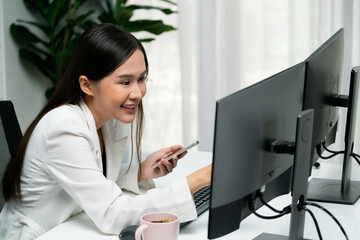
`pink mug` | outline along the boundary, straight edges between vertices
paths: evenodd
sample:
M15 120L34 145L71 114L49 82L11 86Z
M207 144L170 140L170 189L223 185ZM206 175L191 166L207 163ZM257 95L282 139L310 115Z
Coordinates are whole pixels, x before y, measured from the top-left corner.
M176 214L161 212L153 212L155 213L150 213L143 215L140 219L140 225L137 229L135 235L136 240L178 240L180 222L179 224L179 218Z

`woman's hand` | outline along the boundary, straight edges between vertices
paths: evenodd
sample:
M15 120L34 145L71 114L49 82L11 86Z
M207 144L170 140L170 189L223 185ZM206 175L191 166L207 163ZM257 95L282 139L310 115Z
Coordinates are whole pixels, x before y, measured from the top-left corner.
M173 156L172 160L168 161L166 159L168 156L182 149L182 145L176 145L161 149L151 154L147 157L145 161L142 162L139 169L138 180L139 181L146 179L151 179L156 178L167 175L169 173L177 166L178 159L179 159L185 156L187 152L185 152L178 156ZM151 167L158 161L159 166L154 169Z

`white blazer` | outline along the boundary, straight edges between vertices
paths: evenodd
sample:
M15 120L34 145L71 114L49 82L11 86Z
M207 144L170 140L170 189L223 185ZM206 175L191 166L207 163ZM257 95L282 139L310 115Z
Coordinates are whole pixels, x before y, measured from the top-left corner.
M47 113L40 121L34 130L27 146L21 178L21 190L23 197L21 202L13 200L6 203L0 215L0 239L19 239L23 240L34 239L54 227L65 221L72 216L84 210L102 232L112 234L117 234L126 226L139 223L139 219L142 214L152 211L169 211L179 215L182 222L195 219L197 215L192 196L185 178L178 181L163 189L155 189L153 182L148 180L137 183L137 176L138 168L137 159L133 160L129 170L127 172L128 166L123 160L128 131L118 132L119 127L124 129L124 125L117 121L110 120L102 127L102 131L106 152L107 177L103 176L101 154L99 141L93 116L85 103L81 101L80 105L63 105ZM134 192L135 196L127 194L127 191Z

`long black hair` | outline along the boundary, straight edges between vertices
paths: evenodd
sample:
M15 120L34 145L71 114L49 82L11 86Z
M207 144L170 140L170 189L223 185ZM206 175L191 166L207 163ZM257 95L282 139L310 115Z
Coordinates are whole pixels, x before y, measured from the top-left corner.
M131 34L116 25L106 23L95 26L85 31L77 40L71 55L70 61L64 74L61 78L57 87L53 95L28 128L11 158L5 170L2 182L2 192L5 200L16 199L21 200L21 192L20 179L26 148L31 135L38 123L45 114L55 108L65 104L78 104L82 98L83 94L78 81L80 76L84 75L92 81L97 82L110 74L129 59L133 52L138 49L142 51L146 67L146 71L148 71L148 63L145 51L141 43ZM138 160L140 162L141 150L141 139L144 120L143 106L141 101L137 107L136 124L136 149ZM131 132L131 141L133 141L133 135Z

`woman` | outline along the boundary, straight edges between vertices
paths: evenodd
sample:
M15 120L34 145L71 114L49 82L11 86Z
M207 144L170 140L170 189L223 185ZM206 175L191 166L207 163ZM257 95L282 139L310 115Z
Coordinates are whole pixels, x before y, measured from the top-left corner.
M211 165L199 170L163 189L148 190L155 187L151 179L166 175L176 167L178 158L174 157L170 162L164 158L182 147L177 145L162 149L148 156L145 161L140 162L140 150L143 121L142 99L146 92L146 80L148 72L148 64L144 48L134 36L114 25L102 24L85 31L77 42L67 69L53 96L29 127L7 167L2 181L3 193L6 203L0 215L0 239L33 239L83 210L103 233L118 234L123 227L137 223L142 214L152 211L171 211L181 216L183 222L196 219L196 212L191 194L210 183ZM123 130L131 124L130 140L131 147L135 141L138 163L131 161L129 165L124 163L123 159L128 132ZM134 197L124 194L125 190L140 194ZM154 170L151 166L161 158L159 167ZM135 135L132 130L135 124Z

